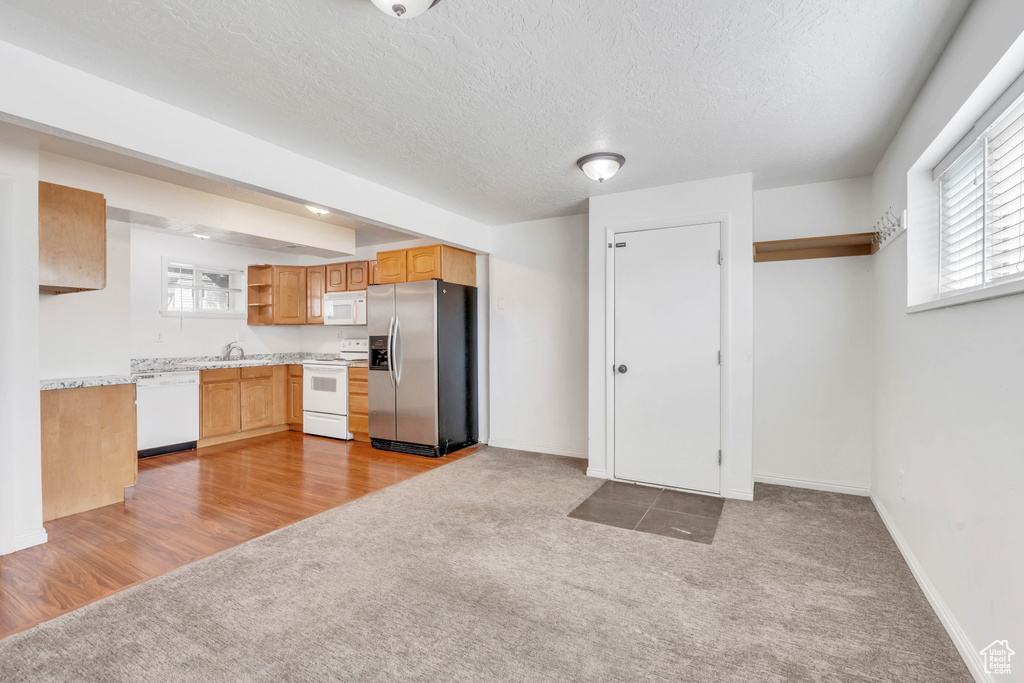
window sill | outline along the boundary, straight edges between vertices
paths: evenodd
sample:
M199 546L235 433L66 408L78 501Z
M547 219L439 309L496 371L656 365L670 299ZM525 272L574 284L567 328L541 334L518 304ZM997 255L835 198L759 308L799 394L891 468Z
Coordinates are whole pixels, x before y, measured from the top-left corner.
M955 306L1017 294L1024 293L1024 280L1019 280L946 297L913 305L907 307L907 313L915 313L942 308Z
M174 318L197 318L231 320L247 318L247 313L243 312L220 313L200 312L182 312L161 310L160 312L163 317Z

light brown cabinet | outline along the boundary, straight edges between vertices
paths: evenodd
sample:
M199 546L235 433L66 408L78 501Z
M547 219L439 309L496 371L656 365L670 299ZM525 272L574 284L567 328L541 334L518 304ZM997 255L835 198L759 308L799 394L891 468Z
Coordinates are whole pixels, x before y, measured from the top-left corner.
M381 284L420 281L438 279L455 284L476 286L476 255L470 252L445 245L432 245L377 253L377 283Z
M43 522L122 501L125 487L134 485L137 479L136 388L134 384L42 391L40 396L41 410L41 475Z
M306 268L307 292L307 301L306 324L323 324L323 296L326 290L326 266L311 266Z
M370 440L368 434L368 395L367 368L349 368L348 377L348 397L349 403L348 430L353 433L354 440L366 442Z
M273 312L275 325L302 325L306 323L307 296L306 268L302 266L273 266Z
M381 284L378 279L378 273L377 260L376 259L369 261L369 285L374 285Z
M106 284L106 204L104 195L39 181L39 292L47 294L54 294L103 289Z
M325 291L330 292L342 292L347 291L347 271L348 273L347 264L343 263L331 264L326 266L326 286Z
M242 368L240 374L241 378L240 387L240 410L241 432L268 427L273 425L274 406L273 383L273 368L269 366L263 367Z
M366 290L369 283L369 269L367 261L346 262L347 291L357 291Z
M201 385L201 427L200 434L202 439L233 434L241 432L240 391L238 380L220 381L205 384L205 376Z
M387 284L407 282L407 250L402 250L386 251L377 253L377 284Z
M288 381L288 422L292 430L302 431L303 423L303 386L302 365L293 365L289 366Z

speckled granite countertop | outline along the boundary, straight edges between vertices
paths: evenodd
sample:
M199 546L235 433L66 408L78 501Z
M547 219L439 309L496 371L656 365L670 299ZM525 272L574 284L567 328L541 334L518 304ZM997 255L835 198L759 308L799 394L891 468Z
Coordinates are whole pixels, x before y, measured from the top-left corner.
M131 384L135 382L135 378L130 376L110 375L102 376L41 380L40 385L40 391L82 388Z

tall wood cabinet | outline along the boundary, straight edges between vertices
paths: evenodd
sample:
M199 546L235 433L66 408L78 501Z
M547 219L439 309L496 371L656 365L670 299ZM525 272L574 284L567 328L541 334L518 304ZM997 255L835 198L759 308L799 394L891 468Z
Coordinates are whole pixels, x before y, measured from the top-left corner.
M273 308L275 325L302 325L306 323L307 298L306 266L273 266Z
M39 181L39 292L47 294L54 294L103 289L106 284L106 202L103 194Z

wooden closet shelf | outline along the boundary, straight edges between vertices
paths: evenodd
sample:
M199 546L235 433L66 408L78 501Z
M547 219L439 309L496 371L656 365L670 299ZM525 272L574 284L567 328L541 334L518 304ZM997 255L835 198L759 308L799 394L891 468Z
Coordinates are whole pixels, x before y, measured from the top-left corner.
M878 245L873 242L874 232L784 240L757 242L753 244L754 262L760 262L870 255L878 251Z

